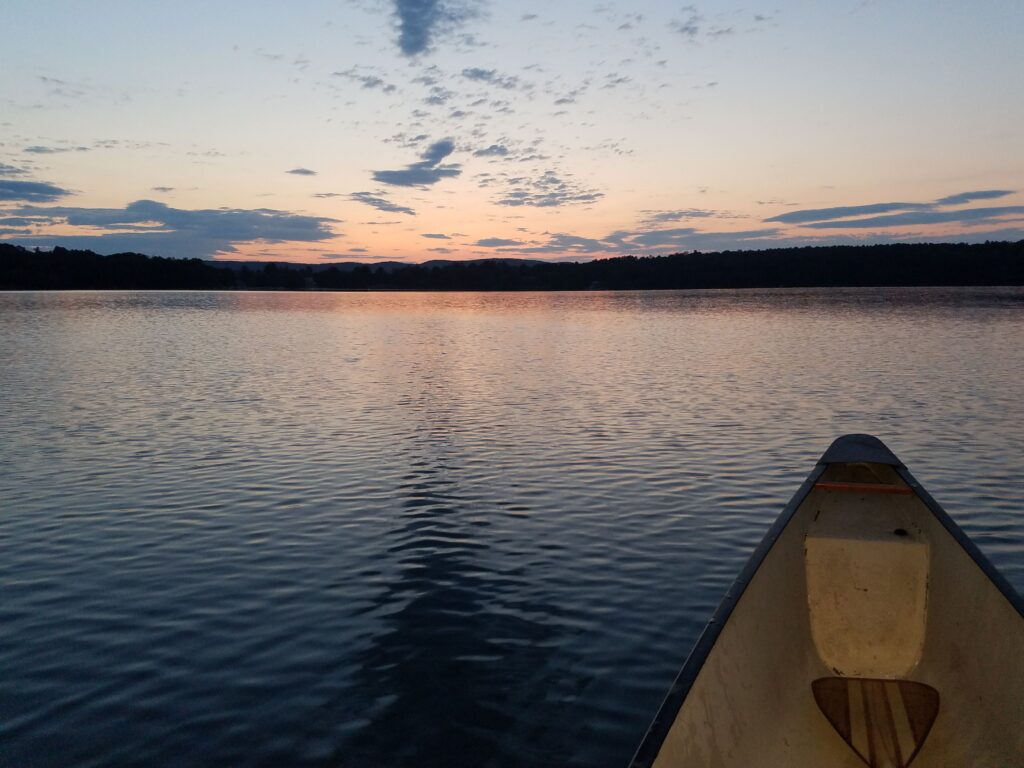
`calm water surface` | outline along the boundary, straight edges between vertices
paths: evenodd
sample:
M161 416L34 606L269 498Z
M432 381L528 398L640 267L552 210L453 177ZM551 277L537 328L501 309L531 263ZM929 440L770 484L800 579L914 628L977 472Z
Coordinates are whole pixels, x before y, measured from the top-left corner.
M1024 586L1024 292L1016 289L544 294L0 293L0 763L6 766L624 766L703 624L753 547L834 436L854 430L879 434L1019 589Z

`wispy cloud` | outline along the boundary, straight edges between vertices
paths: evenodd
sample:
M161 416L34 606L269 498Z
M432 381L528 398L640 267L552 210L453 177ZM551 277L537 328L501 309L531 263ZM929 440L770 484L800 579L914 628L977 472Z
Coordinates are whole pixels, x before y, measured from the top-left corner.
M647 225L654 225L686 220L694 218L722 217L721 212L707 209L677 209L675 210L664 210L660 211L650 210L644 210L640 212L645 215L641 222Z
M812 229L879 228L957 223L967 225L975 223L1009 218L1015 220L1024 217L1024 205L940 211L932 210L900 213L873 217L834 221L821 221L802 225Z
M23 149L23 152L33 154L54 154L72 152L85 152L90 151L90 147L82 146L56 146L32 145Z
M454 151L454 144L449 138L432 143L421 155L421 161L411 164L400 170L373 171L373 180L383 183L398 186L430 186L445 178L458 177L461 173L461 167L457 164L441 165L442 161Z
M447 235L442 233L422 233L420 237L431 239L435 239L448 240L452 239Z
M968 191L947 196L931 202L890 202L790 211L765 219L766 222L790 224L819 229L832 228L848 228L884 227L956 222L965 222L1014 214L1018 207L1010 206L982 209L941 210L979 200L989 200L1012 195L1014 191L997 189Z
M497 144L491 144L490 146L473 151L473 155L479 157L503 157L509 155L509 150L506 146Z
M894 211L917 210L927 210L932 204L920 204L899 202L882 203L852 206L841 206L829 208L800 210L788 212L764 219L765 221L792 224L802 224L810 222L847 218L862 215L886 213Z
M500 205L516 207L522 206L541 207L555 207L574 204L582 204L595 202L603 197L603 193L586 188L574 181L564 179L554 172L549 170L537 178L517 177L508 180L508 187L495 202Z
M934 203L937 205L957 205L979 200L984 200L1004 197L1013 194L1013 190L980 190L960 193L951 195L941 198Z
M235 246L242 243L318 242L337 236L330 225L338 223L336 219L309 216L271 209L211 209L199 210L177 209L156 201L139 199L123 208L48 207L24 206L14 211L18 215L34 216L49 225L85 228L84 234L38 235L16 240L22 244L87 248L103 252L136 251L154 255L207 258L236 250Z
M495 69L485 69L477 67L464 68L461 73L464 78L479 82L483 82L507 90L518 88L520 84L519 78L512 76L507 76L499 74Z
M717 23L707 24L707 19L701 14L696 6L691 4L680 8L680 17L670 20L669 25L670 29L694 44L701 40L712 41L734 35L737 31L736 25ZM766 17L754 16L755 20L763 21ZM720 18L723 14L717 14Z
M520 246L524 244L522 241L494 237L478 239L473 245L481 247L493 248L504 247Z
M696 7L692 5L688 5L681 9L683 15L681 19L675 19L670 22L670 27L676 32L692 40L700 34L703 18L698 12Z
M369 90L379 90L387 94L393 93L397 90L397 86L391 83L386 82L382 77L374 74L368 74L360 72L358 67L353 67L348 70L334 72L331 76L344 78L359 83L362 89Z
M28 170L14 166L0 163L0 177L8 177L23 176L28 174Z
M77 84L66 80L53 77L39 75L38 79L49 88L49 95L73 99L81 98L87 94L89 88L82 84Z
M545 239L522 245L504 245L500 249L512 253L567 258L592 258L596 256L633 254L664 254L689 251L751 250L816 245L863 244L895 242L934 242L935 237L923 231L895 233L887 231L885 227L918 222L909 218L920 215L914 211L903 214L877 217L860 227L864 232L851 233L794 231L784 227L765 227L734 231L689 226L666 228L642 224L634 229L616 230L602 237L592 238L564 232L547 234ZM964 242L981 242L987 240L1024 240L1024 206L1007 206L993 209L969 209L965 211L934 211L930 213L948 222L959 215L958 222L982 224L982 228L973 228L951 239ZM820 229L841 227L840 222L822 222ZM931 218L925 223L934 223Z
M611 73L605 76L605 82L601 85L601 89L604 90L616 88L623 85L629 85L633 80L628 76L615 73Z
M396 204L377 194L369 192L357 192L350 195L351 200L363 203L381 211L411 215L415 215L415 211L408 207Z
M70 191L46 182L25 181L0 179L0 201L8 202L13 201L38 203L39 202L52 202L70 194Z
M286 171L286 173L294 175L307 176L313 176L317 175L317 171L302 167L298 167Z

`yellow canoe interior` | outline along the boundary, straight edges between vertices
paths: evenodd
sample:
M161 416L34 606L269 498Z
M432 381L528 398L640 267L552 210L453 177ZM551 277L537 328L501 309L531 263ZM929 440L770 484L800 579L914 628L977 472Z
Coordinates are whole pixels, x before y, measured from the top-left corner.
M884 445L871 436L855 435L837 439L769 534L698 643L635 758L634 768L694 768L711 766L849 768L884 766L1005 768L1024 766L1024 623L1021 600Z

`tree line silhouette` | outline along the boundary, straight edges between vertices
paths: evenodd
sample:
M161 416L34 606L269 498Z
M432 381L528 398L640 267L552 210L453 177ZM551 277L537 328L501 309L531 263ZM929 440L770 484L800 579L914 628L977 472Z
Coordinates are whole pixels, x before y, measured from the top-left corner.
M312 265L269 263L263 265L223 266L197 259L174 259L131 253L106 255L57 247L47 252L0 242L0 290L80 289L185 290L217 289L282 290L607 290L784 287L1024 285L1024 240L1015 242L896 244L853 246L815 246L754 251L689 252L663 256L627 256L583 262L539 262L502 259L417 265Z

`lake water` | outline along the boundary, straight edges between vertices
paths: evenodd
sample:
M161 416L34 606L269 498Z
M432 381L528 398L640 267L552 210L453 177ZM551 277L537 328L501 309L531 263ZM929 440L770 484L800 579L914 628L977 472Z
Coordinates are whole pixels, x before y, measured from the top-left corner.
M1017 288L559 294L0 293L0 763L11 766L625 766L696 636L751 551L835 435L866 431L882 437L1015 585L1024 589L1024 291Z

